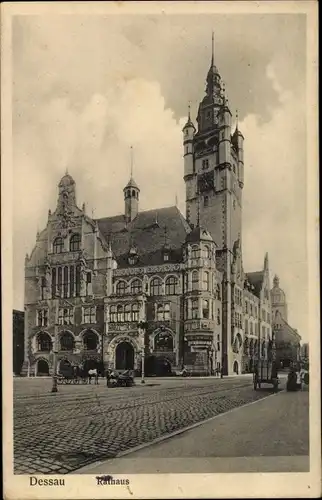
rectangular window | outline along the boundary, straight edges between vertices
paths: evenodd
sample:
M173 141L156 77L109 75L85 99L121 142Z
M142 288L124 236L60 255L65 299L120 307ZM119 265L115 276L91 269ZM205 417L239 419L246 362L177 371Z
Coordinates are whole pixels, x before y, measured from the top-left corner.
M56 268L53 268L52 271L52 298L55 298L56 296L56 283L57 285L56 278Z
M197 319L199 316L199 304L197 299L192 299L191 301L191 305L192 319Z
M81 290L80 277L81 279L80 273L81 269L79 265L77 265L76 268L76 296L80 296L80 288Z
M192 290L197 290L199 287L199 276L198 271L193 271L192 274Z
M58 323L61 325L70 325L74 324L74 312L72 308L60 308L59 310L59 314Z
M245 310L248 315L248 302L246 299L245 304Z
M160 321L168 321L170 318L170 304L168 303L157 304L157 320Z
M70 269L70 296L73 297L74 293L74 278L75 280L74 266L71 266Z
M208 291L210 290L210 278L209 273L208 271L204 271L203 274L203 290Z
M67 266L65 266L63 272L63 297L66 298L68 297L69 289L69 270Z
M96 307L94 306L88 306L83 308L83 323L96 323Z
M48 325L48 310L46 309L42 309L37 311L37 326L43 327L47 327Z

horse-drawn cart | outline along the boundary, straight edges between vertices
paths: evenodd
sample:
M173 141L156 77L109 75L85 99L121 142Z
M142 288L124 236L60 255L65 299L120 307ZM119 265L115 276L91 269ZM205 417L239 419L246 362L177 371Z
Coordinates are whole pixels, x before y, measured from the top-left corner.
M112 372L109 377L109 386L112 387L130 387L134 385L134 377L131 371L132 370L126 370L126 371L120 374L116 372Z
M275 361L267 360L259 360L254 364L253 379L254 390L260 389L263 384L268 384L273 386L273 391L277 393L279 381L278 376L277 364Z

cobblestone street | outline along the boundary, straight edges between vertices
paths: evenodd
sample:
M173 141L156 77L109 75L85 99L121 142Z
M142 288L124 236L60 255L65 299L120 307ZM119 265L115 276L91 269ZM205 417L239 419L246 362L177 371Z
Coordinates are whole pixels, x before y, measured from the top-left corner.
M51 379L18 379L14 381L14 468L16 474L55 473L67 473L98 460L112 458L123 451L229 410L267 396L269 391L253 391L251 378L246 377L237 377L224 379L148 379L146 385L141 385L138 379L136 387L107 389L102 379L99 386L89 385L80 386L68 385L59 386L58 394L50 394Z

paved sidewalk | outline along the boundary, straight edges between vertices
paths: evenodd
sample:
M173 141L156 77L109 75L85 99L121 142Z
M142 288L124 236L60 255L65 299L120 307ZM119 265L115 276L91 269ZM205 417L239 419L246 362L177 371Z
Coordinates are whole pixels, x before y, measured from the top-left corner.
M85 474L97 474L106 473L110 474L172 472L306 472L309 468L309 391L290 393L283 391L256 402L218 416L199 426L158 443L144 448L125 456L89 466L74 472Z

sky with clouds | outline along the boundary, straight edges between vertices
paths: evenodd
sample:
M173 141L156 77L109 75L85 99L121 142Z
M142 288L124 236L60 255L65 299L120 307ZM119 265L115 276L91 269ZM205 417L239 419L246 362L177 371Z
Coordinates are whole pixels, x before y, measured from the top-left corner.
M14 308L23 308L24 255L32 251L37 230L45 227L49 208L54 211L57 198L57 184L67 168L76 181L78 206L85 202L89 214L98 217L123 213L123 188L129 177L131 144L134 149L134 176L141 189L140 208L145 209L174 205L176 196L184 214L184 192L181 130L187 116L187 105L191 101L192 117L196 117L198 104L204 94L206 76L210 62L211 32L215 30L215 61L225 83L232 112L239 111L239 126L245 137L245 184L243 194L243 258L246 271L262 269L265 251L269 253L271 280L276 272L288 299L290 324L298 329L303 338L307 339L308 290L306 244L306 21L304 15L287 14L199 15L46 16L16 16L13 22L13 81L14 257Z

